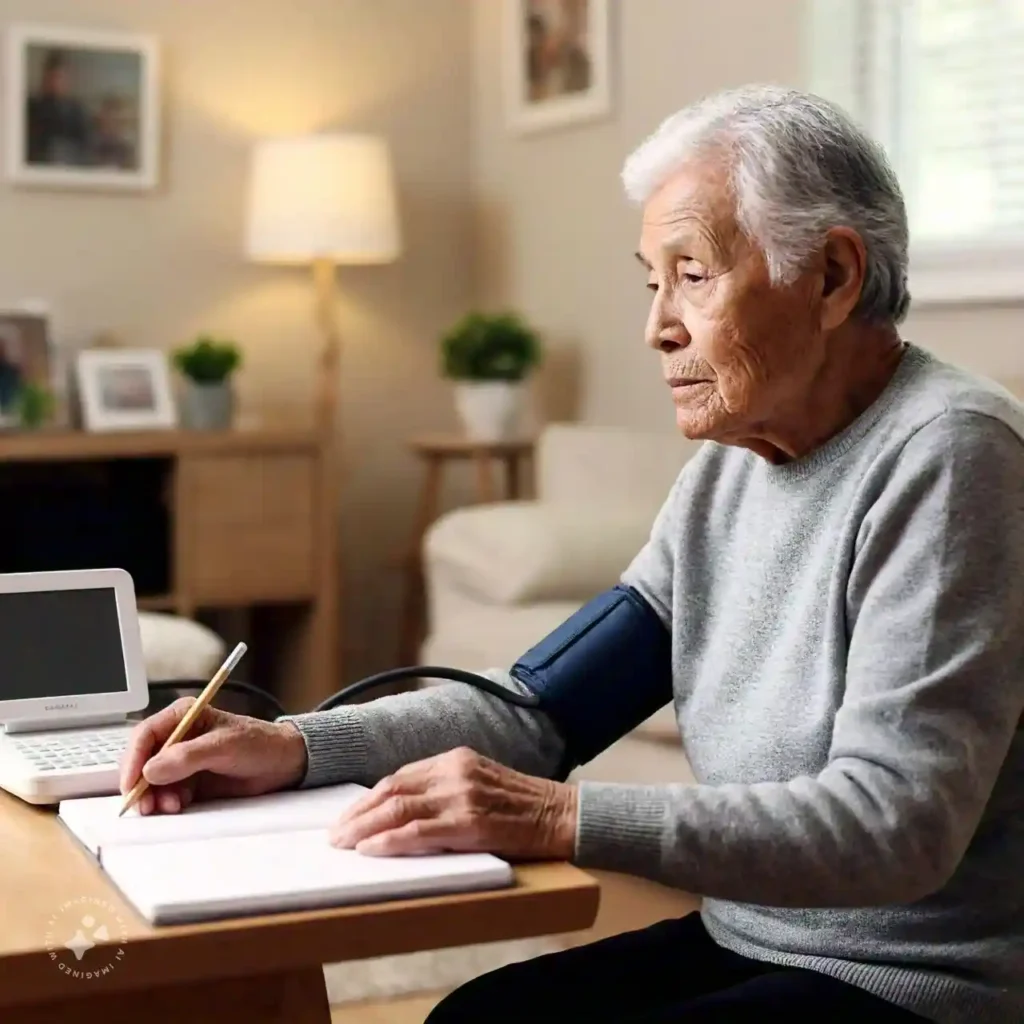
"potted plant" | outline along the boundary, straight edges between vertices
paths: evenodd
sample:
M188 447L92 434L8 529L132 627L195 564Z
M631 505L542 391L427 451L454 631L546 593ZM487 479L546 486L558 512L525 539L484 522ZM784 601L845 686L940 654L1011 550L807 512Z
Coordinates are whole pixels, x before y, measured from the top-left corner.
M20 387L17 393L14 405L19 426L24 429L35 430L45 426L54 414L56 407L56 399L52 390L44 385L27 381Z
M234 420L234 393L231 380L232 374L240 367L242 360L240 349L233 341L202 334L190 344L173 351L173 363L186 380L182 404L182 422L187 428L199 430L228 429Z
M459 320L441 339L441 375L454 382L456 410L468 435L476 440L489 441L503 440L513 436L518 427L523 404L524 382L541 358L541 346L538 334L516 314L509 312L494 314L472 311Z

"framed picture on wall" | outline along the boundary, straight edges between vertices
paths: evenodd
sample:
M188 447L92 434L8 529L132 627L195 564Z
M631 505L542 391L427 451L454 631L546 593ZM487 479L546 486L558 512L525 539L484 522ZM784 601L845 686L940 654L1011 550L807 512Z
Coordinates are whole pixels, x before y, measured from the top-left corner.
M32 385L49 390L53 387L53 374L51 340L48 317L44 314L14 309L8 310L0 309L0 426L10 426L19 423L19 401L25 388Z
M504 40L503 53L505 102L509 127L517 133L537 132L590 121L607 116L611 110L610 0L504 0Z
M164 352L156 349L86 349L77 354L76 375L83 425L89 431L168 429L177 425L177 414L171 384L168 360Z
M154 188L158 180L160 125L158 46L153 36L113 33L34 25L15 25L7 29L4 92L6 168L9 179L18 184L53 187L143 190Z

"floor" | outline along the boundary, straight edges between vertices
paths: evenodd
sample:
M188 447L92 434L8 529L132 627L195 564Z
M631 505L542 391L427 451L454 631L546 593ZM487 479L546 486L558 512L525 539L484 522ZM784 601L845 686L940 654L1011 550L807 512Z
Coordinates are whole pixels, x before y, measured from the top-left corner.
M602 888L601 905L593 927L572 937L574 942L585 943L647 925L668 917L678 917L697 909L698 903L693 898L635 878L601 872L589 872L600 880ZM420 1024L444 993L437 993L336 1008L332 1014L332 1024Z
M332 1013L332 1024L422 1024L426 1016L439 1000L440 994L428 996L416 996L370 1004L342 1007L335 1009Z

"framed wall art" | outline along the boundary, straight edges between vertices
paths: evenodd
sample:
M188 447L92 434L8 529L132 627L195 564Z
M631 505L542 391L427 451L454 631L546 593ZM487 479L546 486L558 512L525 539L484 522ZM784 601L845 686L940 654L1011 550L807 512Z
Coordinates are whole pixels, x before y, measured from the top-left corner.
M160 145L159 58L157 42L152 36L33 25L14 25L7 30L6 40L4 120L7 175L14 183L58 188L151 189L157 185Z
M611 110L611 0L504 0L504 81L507 117L510 128L516 133L529 133L583 123L607 116Z

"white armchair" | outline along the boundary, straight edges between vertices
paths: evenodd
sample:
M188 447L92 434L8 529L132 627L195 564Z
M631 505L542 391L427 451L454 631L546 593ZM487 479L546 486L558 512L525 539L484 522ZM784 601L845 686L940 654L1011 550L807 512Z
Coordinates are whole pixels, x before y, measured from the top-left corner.
M209 679L226 656L226 644L220 636L203 624L175 615L141 611L138 615L144 664L148 681Z

